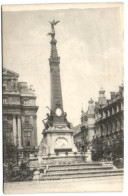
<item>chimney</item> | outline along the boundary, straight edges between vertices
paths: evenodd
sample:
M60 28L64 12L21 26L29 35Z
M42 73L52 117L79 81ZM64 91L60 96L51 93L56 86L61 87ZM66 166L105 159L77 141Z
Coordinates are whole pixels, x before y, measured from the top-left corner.
M115 97L115 92L110 92L111 98L112 99L116 98Z

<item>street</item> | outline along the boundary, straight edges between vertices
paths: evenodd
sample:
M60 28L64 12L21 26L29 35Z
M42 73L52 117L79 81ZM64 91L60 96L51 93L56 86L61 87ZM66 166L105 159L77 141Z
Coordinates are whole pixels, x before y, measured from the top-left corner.
M4 188L4 193L8 194L29 193L44 193L49 192L47 193L56 192L81 192L108 191L123 191L123 177L121 176L117 176L119 177L107 177L93 178L79 179L75 179L55 181L43 181L37 182L33 181L29 182L19 182L9 183L5 183Z

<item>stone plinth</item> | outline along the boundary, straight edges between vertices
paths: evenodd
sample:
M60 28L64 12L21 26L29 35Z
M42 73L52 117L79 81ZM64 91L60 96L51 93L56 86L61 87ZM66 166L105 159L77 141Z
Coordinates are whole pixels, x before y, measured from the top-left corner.
M42 153L42 154L47 156L59 154L68 153L73 152L71 153L77 152L77 149L74 144L73 135L73 131L66 126L65 125L63 126L55 126L51 127L47 130L46 131L46 135L44 135L44 137L41 143L39 148ZM43 142L46 141L45 143ZM45 151L44 149L45 147Z
M42 155L41 151L40 153L39 151L37 158L31 157L30 156L29 162L30 168L31 170L39 168L41 169L45 169L47 167L45 166L56 165L63 165L67 164L65 165L75 164L86 163L90 163L92 162L91 157L91 152L89 151L82 155L82 154L78 152L74 152L64 153L64 152L57 155L56 154L46 155Z
M81 155L80 153L75 154L73 153L68 153L68 155L62 153L59 155L54 155L46 156L42 156L42 163L45 164L52 165L50 164L55 164L57 165L62 164L66 164L77 163L84 162L86 158L85 159L85 155Z
M55 164L54 165L70 164L69 165L73 163L84 163L86 159L86 155L82 155L79 153L76 154L72 153L67 154L69 155L63 154L61 153L60 155L56 155L54 154L49 156L45 156L40 154L36 160L36 158L34 159L29 159L29 163L31 171L32 170L38 168L43 169L47 166Z
M92 162L91 151L89 150L87 150L86 155L87 159L86 157L86 162Z

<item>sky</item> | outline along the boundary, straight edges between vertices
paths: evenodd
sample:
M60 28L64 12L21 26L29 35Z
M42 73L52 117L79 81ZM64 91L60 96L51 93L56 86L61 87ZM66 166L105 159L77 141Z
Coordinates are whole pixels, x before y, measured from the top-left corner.
M54 19L60 21L55 28L56 28L56 34L58 55L60 56L60 69L63 99L64 111L67 112L68 117L68 121L72 122L74 126L80 123L81 110L82 104L85 111L88 109L88 102L91 97L96 101L98 100L98 93L101 86L105 89L107 98L110 99L110 91L118 91L119 84L121 85L123 78L123 31L122 10L118 4L114 6L104 7L106 6L92 7L87 6L80 8L66 8L61 7L60 9L53 8L49 9L38 6L38 9L34 9L29 6L29 9L17 10L10 9L10 11L7 10L2 12L3 46L3 66L19 74L19 81L27 82L29 85L33 84L34 86L37 98L36 102L39 107L37 114L37 119L38 141L39 143L41 141L42 137L41 133L43 129L42 119L46 118L47 109L46 106L50 106L50 69L48 60L50 56L50 37L46 35L51 31L49 21Z

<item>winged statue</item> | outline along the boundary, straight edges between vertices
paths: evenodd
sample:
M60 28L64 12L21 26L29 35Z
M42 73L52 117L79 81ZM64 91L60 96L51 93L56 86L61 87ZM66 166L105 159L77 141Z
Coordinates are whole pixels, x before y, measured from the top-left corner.
M51 28L52 32L47 34L48 35L52 37L53 39L55 36L55 31L54 26L58 24L60 21L56 21L54 20L51 22L49 20L50 25L51 24Z

